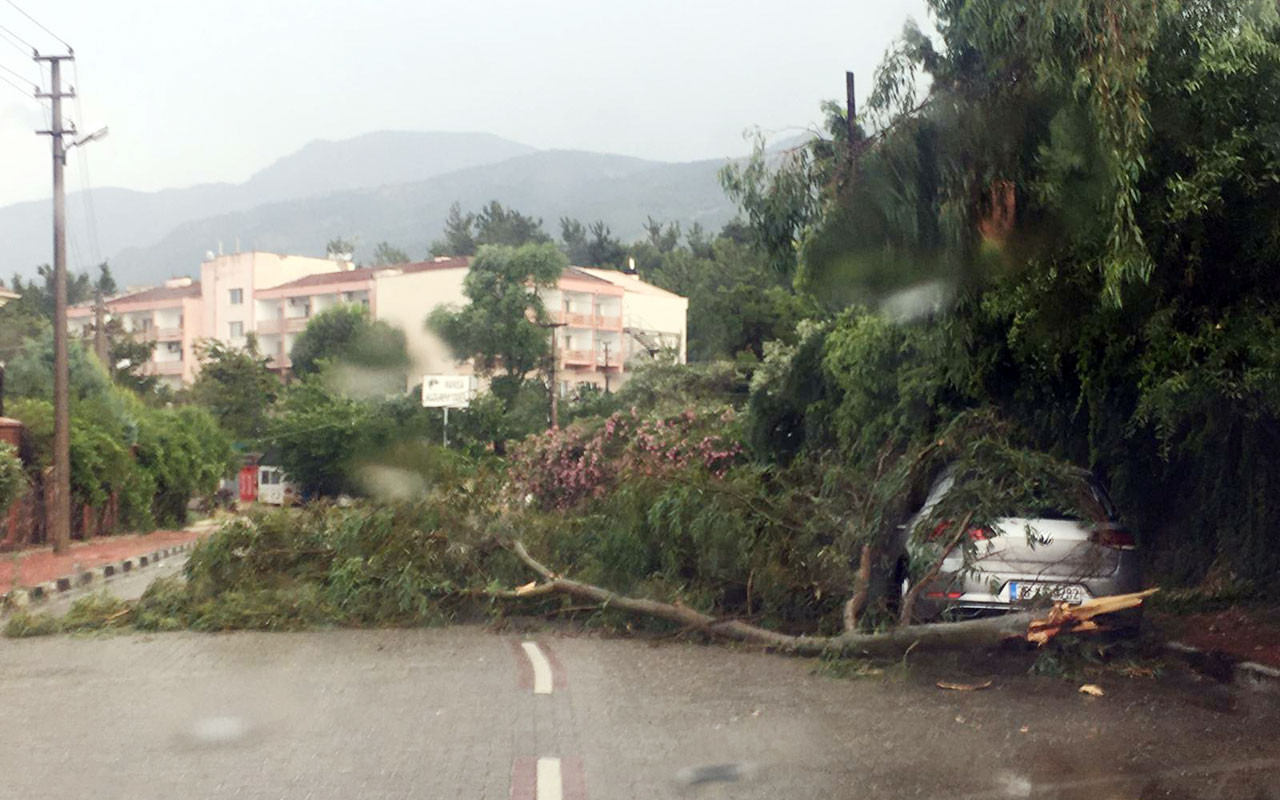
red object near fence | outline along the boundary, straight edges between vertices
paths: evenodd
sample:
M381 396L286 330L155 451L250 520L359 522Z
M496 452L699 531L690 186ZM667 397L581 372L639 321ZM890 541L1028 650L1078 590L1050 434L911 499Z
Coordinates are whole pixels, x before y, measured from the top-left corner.
M239 498L241 502L252 502L256 501L258 492L258 465L243 466L239 473Z

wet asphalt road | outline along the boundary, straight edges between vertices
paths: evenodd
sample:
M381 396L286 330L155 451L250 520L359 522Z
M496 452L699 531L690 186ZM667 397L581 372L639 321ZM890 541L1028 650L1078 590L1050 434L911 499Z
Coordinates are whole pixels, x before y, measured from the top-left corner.
M0 795L6 798L110 798L235 797L262 798L900 798L1280 798L1280 746L1274 734L1280 708L1274 696L1242 694L1180 672L1160 679L1104 677L1105 697L1086 697L1069 681L1027 675L1023 664L931 662L873 677L837 680L805 660L685 643L490 632L473 626L436 630L333 631L298 634L135 634L0 641ZM943 692L932 683L939 678L965 680L987 676L995 681L987 691ZM539 644L532 664L527 638Z

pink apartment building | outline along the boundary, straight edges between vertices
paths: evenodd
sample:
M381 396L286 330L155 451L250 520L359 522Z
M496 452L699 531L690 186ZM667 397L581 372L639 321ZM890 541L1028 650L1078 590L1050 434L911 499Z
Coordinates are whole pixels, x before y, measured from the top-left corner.
M297 336L315 314L344 303L365 306L372 316L404 331L412 364L409 386L416 385L424 374L471 374L471 364L460 362L423 323L432 310L441 305L460 306L468 302L462 288L469 264L466 258L446 258L387 267L351 268L347 263L326 259L253 252L208 258L201 266L201 282L181 277L158 287L117 297L107 303L108 314L121 320L126 330L158 342L146 371L173 386L192 380L199 369L193 346L200 338L214 338L234 346L243 346L252 332L272 366L283 373L290 368L289 355ZM620 387L628 375L630 361L665 352L684 362L687 300L617 271L568 267L556 287L540 291L544 303L554 322L560 389L563 393L582 383ZM93 321L93 305L81 305L68 311L72 330L86 333Z
M164 285L119 296L105 302L108 318L118 320L125 331L142 340L156 342L151 359L142 369L143 374L158 376L160 382L175 388L193 379L197 366L193 345L201 335L203 306L201 295L201 284L188 278L168 280ZM95 312L93 304L82 304L68 308L68 323L72 334L87 335L91 334Z

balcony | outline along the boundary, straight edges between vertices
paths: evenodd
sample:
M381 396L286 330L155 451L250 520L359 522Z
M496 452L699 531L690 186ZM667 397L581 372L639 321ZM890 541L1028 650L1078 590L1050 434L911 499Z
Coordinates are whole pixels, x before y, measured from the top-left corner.
M256 333L260 335L271 335L285 333L295 333L304 330L309 319L308 317L293 317L289 318L275 318L256 321Z
M611 315L596 315L595 320L595 327L609 329L620 330L622 326L622 321L621 316Z
M551 311L550 315L553 321L559 323L573 327L586 328L591 328L596 327L596 319L592 314L588 314L560 311Z
M268 359L267 367L272 370L286 370L291 368L291 359L287 356L274 355Z
M181 340L183 335L183 329L180 327L169 327L165 328L154 328L149 332L155 340L162 341L172 341Z
M579 366L594 366L595 362L594 353L590 350L564 350L560 353L562 362L566 365Z
M179 359L174 360L156 361L151 361L152 370L153 374L163 376L181 375L183 372L183 361Z

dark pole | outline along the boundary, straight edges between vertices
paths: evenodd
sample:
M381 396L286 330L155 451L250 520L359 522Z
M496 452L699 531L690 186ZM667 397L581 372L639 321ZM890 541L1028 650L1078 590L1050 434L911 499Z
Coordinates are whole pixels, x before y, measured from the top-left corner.
M104 296L100 287L96 292L95 315L95 334L94 338L95 352L103 365L109 370L111 366L108 362L109 355L105 327L105 313Z
M855 145L857 128L856 119L855 77L853 71L846 71L846 105L847 127L847 145L849 149L850 158L852 162L855 152Z
M604 354L604 381L605 383L604 390L606 394L610 394L610 376L609 372L610 360L610 348L611 344L608 342L603 342Z
M36 60L50 62L51 80L50 92L46 95L52 102L50 131L43 132L51 136L53 163L54 225L54 427L52 465L54 488L52 503L48 513L48 533L55 553L64 553L70 543L69 390L68 343L66 296L67 277L66 256L64 170L66 154L62 113L62 98L75 96L62 91L60 62L74 58L70 54L62 56L36 56Z
M558 389L557 384L558 352L555 328L564 327L567 323L548 322L539 324L540 327L548 328L551 332L551 357L549 371L550 408L550 420L552 430L558 429Z

